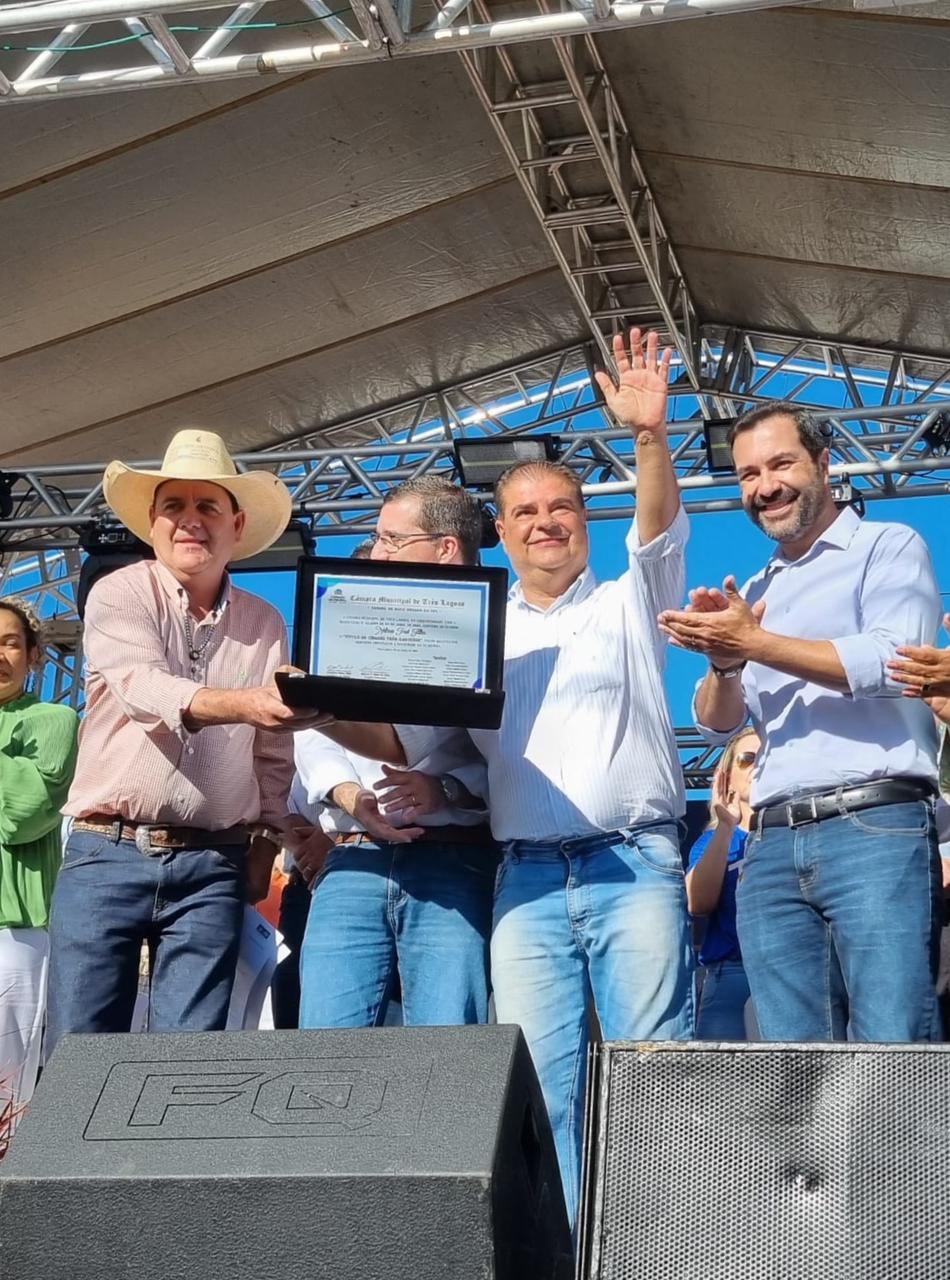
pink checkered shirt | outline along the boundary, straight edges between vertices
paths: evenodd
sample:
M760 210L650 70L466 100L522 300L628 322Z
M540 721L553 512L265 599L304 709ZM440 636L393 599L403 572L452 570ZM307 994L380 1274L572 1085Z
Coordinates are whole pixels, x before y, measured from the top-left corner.
M293 736L270 733L242 724L210 726L191 734L181 718L200 687L233 689L264 686L287 655L286 627L278 612L265 601L233 586L228 580L218 608L192 630L199 648L206 627L216 620L215 631L202 657L198 683L191 677L185 629L186 593L168 569L155 561L143 561L115 571L95 584L87 603L84 628L86 710L81 729L77 769L64 813L77 817L106 812L133 821L220 830L238 823L260 821L273 824L286 813L287 795L293 774Z

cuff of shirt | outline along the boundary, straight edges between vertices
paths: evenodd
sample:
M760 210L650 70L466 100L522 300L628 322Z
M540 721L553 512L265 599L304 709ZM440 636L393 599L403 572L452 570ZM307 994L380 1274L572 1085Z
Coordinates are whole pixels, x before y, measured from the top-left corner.
M682 550L686 545L689 534L689 520L681 504L672 522L666 530L647 544L641 544L636 517L632 523L628 532L626 542L628 553L642 559L660 559L672 550Z
M351 783L357 785L362 791L364 785L355 769L347 769L341 766L341 762L334 761L332 767L329 766L312 774L308 780L308 787L312 802L332 805L331 794L336 787Z
M872 636L857 634L831 640L844 669L851 695L856 698L899 694L899 686L888 681L880 646Z
M749 717L745 716L734 726L726 731L719 731L703 724L698 717L697 708L697 700L699 691L705 679L705 675L697 683L695 687L691 710L694 723L697 730L704 739L712 746L720 746L726 744L743 726Z
M404 725L393 725L396 734L402 744L406 759L406 769L413 769L417 767L418 762L430 754L433 744L433 728L428 726Z
M173 678L173 683L169 689L167 703L157 709L160 716L180 741L184 742L195 733L201 731L189 729L184 723L183 719L194 698L206 686L181 678Z

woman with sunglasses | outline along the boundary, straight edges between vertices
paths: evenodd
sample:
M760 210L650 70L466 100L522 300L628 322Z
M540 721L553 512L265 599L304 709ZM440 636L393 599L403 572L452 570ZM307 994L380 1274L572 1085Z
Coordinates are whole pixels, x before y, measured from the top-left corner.
M32 1091L37 1073L44 1016L48 945L47 927L53 886L61 860L60 809L65 801L75 765L78 717L72 708L40 702L27 688L43 660L41 625L31 606L22 600L0 599L0 1156Z
M754 730L746 728L734 736L726 746L713 777L709 825L695 843L690 853L686 885L689 911L695 916L709 917L699 958L704 974L696 1031L698 1040L745 1040L744 1008L749 998L749 988L742 962L737 934L735 893L751 817L749 798L753 768L760 741Z

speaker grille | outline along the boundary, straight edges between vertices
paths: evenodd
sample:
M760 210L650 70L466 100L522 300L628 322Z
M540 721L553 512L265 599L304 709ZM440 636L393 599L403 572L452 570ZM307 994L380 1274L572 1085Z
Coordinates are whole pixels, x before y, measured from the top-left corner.
M588 1215L587 1275L603 1280L860 1280L946 1280L950 1275L950 1235L946 1210L950 1176L950 1060L947 1046L610 1045L600 1051L599 1122L591 1175L593 1206Z

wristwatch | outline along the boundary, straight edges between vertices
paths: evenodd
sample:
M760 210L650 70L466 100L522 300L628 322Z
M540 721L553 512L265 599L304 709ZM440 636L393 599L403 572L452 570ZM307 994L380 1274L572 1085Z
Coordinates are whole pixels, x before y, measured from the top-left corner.
M485 801L469 792L462 782L451 774L439 775L438 779L446 804L450 807L476 813L487 813L487 806Z
M462 803L465 798L465 789L460 781L449 772L439 776L438 780L447 806L452 808L461 807Z
M735 667L727 668L721 668L710 661L710 668L716 677L722 680L738 679L746 665L746 661L743 661Z

